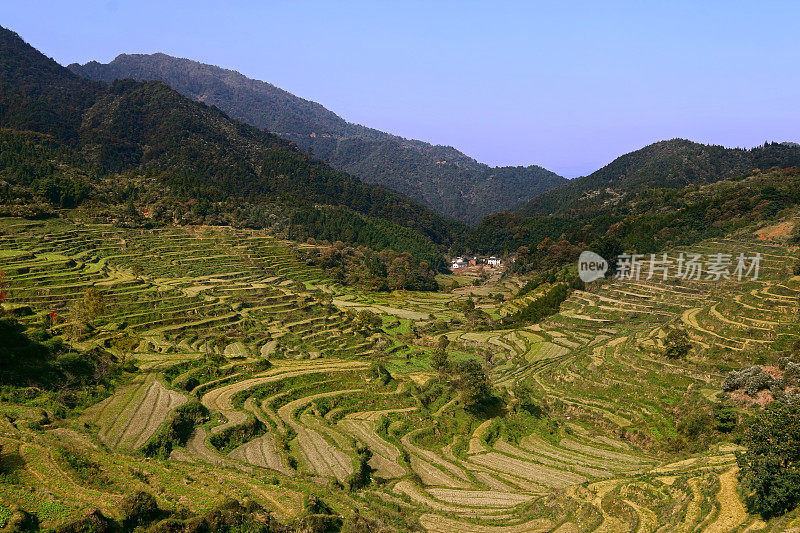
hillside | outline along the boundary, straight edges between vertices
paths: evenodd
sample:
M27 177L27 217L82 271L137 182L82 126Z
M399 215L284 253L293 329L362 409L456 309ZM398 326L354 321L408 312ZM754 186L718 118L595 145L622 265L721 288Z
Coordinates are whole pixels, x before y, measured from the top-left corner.
M754 173L748 176L676 188L648 188L627 196L617 204L579 214L521 216L514 214L498 214L487 217L471 232L461 245L470 250L516 252L523 246L527 260L517 261L514 268L523 269L533 265L537 268L572 262L582 250L589 249L616 254L624 251L648 254L676 246L692 244L706 238L719 237L753 223L764 221L800 203L800 185L797 168L790 168Z
M289 141L232 119L216 108L190 100L160 82L139 83L130 81L104 86L77 76L36 51L11 31L3 29L2 84L14 88L0 98L3 113L0 127L31 130L54 135L57 140L68 144L100 174L130 171L152 173L167 189L166 197L180 197L187 201L217 203L216 209L227 209L221 202L237 198L253 205L278 202L292 207L285 214L298 210L315 210L317 205L328 205L338 209L339 240L350 241L357 235L353 225L370 225L369 219L378 218L417 232L419 241L427 239L440 246L447 246L463 228L460 224L443 218L399 194L381 187L360 183L358 179L335 169L303 152ZM375 228L371 233L400 234L405 232ZM442 265L443 261L428 254L428 263ZM31 113L18 111L19 106L27 110L29 101L35 104ZM381 238L357 244L380 245Z
M33 130L51 134L61 141L74 145L78 142L78 131L82 117L82 111L89 107L102 91L102 84L93 83L70 72L55 62L46 58L13 32L0 27L0 125L20 130Z
M235 118L288 139L339 169L351 173L367 183L379 184L405 194L442 214L474 224L487 214L514 209L530 198L566 182L563 178L538 166L493 168L479 163L451 147L435 146L419 141L406 139L363 126L352 124L318 104L295 96L268 83L250 79L237 72L163 54L141 55L122 54L109 64L90 62L84 65L73 64L69 66L72 71L88 78L109 83L117 79L160 80L191 99L215 106Z
M800 166L800 146L795 143L770 143L751 149L726 148L721 146L705 145L682 139L674 139L656 143L619 157L604 167L585 177L574 179L563 185L537 196L516 211L520 216L545 215L594 215L616 209L624 210L626 203L635 199L637 195L653 188L679 188L692 184L704 184L727 178L744 176L757 169L782 168Z
M65 220L0 219L3 313L16 315L28 334L56 346L62 337L86 350L99 346L127 366L102 383L86 383L83 395L4 384L0 422L0 526L32 522L44 529L88 530L87 523L141 523L148 530L191 531L190 523L273 519L296 531L616 531L763 529L782 532L800 524L797 510L767 521L748 513L737 492L737 440L763 390L723 392L729 372L755 363L788 369L800 355L791 348L800 336L796 321L800 282L790 273L799 260L786 238L798 219L795 211L779 219L669 253L761 253L765 259L758 282L606 280L569 294L556 313L534 324L499 325L494 319L515 314L541 297L549 282L519 297L520 279L494 276L479 285L478 275L453 292L367 293L332 283L325 272L294 259L290 244L263 231L208 227L133 229ZM663 355L669 333L676 328L687 332L691 349L682 359ZM83 358L54 355L54 364L69 369ZM129 500L137 493L150 506L141 511Z

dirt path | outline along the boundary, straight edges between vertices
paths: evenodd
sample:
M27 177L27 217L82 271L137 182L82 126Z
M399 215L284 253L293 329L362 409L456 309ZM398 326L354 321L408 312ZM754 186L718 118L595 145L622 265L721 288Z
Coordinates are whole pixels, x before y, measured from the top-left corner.
M735 467L728 470L719 476L720 488L717 494L717 500L719 507L719 513L715 521L705 529L705 533L725 533L730 531L747 521L749 518L745 508L740 499L737 492L738 481L737 476L739 469Z
M428 531L432 533L544 533L552 530L553 525L548 519L535 519L521 524L509 526L484 526L466 522L462 522L449 518L433 514L423 514L419 520L422 526Z
M473 454L487 452L488 450L485 446L482 440L483 435L485 434L494 419L488 419L477 427L474 431L470 439L467 454Z

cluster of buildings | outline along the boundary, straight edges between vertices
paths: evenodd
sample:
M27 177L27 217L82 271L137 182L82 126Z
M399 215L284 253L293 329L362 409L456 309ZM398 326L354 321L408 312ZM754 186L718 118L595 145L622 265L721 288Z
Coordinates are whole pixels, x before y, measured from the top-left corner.
M474 267L483 265L487 265L492 268L498 267L502 266L502 261L499 257L491 256L487 258L471 257L456 257L451 263L451 269L454 270L463 268Z

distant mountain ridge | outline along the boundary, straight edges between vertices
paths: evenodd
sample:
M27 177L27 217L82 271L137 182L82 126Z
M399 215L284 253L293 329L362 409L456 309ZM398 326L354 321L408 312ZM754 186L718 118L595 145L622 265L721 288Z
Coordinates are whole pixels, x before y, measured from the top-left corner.
M588 176L574 179L559 187L545 192L526 203L516 213L523 216L550 215L594 215L602 211L619 210L648 190L656 188L678 189L688 185L712 183L728 178L746 175L757 169L800 166L800 145L791 142L781 143L770 143L751 149L731 148L715 145L706 145L683 139L673 139L655 143L621 156Z
M478 162L453 148L407 139L367 127L350 123L319 104L297 97L271 84L251 79L235 71L158 53L154 54L121 54L109 64L94 62L68 65L72 71L90 79L109 83L117 79L131 78L140 81L161 80L189 98L215 106L237 119L287 138L337 168L353 174L366 183L378 184L401 192L443 214L472 223L491 213L515 209L534 196L567 182L565 178L538 166L493 168Z
M199 203L201 217L216 209L246 225L251 220L263 227L263 210L249 216L236 210L255 208L267 202L280 203L286 216L298 219L294 225L310 228L311 221L327 216L332 221L326 231L343 241L373 246L379 250L392 245L398 252L415 251L438 269L444 263L433 243L445 249L466 226L437 214L397 192L366 183L309 155L287 140L232 118L219 109L187 98L162 82L117 81L108 86L77 75L34 49L15 33L0 26L0 127L22 136L29 131L50 135L59 148L70 151L69 160L81 160L98 171L94 176L128 172L147 173L159 181L163 196L176 203ZM46 185L68 189L86 185L73 180L70 169L62 170L47 159L19 164L17 186L27 186L52 174ZM3 154L0 169L13 161L20 146L37 145L39 141L11 136L8 145L16 147Z

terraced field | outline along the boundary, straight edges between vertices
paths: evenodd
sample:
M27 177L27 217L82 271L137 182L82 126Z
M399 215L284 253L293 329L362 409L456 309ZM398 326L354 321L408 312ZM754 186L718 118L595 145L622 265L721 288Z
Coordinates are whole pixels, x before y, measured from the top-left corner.
M140 370L132 380L77 417L40 429L11 421L26 417L26 408L3 403L0 430L3 453L20 458L19 483L0 483L2 510L18 505L35 510L47 528L97 508L114 517L123 494L135 489L148 490L166 506L207 509L227 496L255 499L286 523L301 514L305 495L316 494L343 516L358 512L400 530L420 528L436 532L621 531L749 531L800 527L795 513L766 524L746 513L737 493L735 445L719 441L702 450L671 449L687 398L706 403L718 395L727 370L744 367L765 350L782 349L799 337L800 279L790 273L799 254L785 245L746 235L692 246L692 253L761 253L764 258L758 281L603 281L573 293L556 314L533 326L476 332L463 325L460 304L471 296L485 312L502 317L525 304L511 297L520 280L495 277L486 285L439 293L365 293L329 282L324 273L296 260L290 244L264 232L214 228L129 229L55 221L0 220L0 267L11 284L6 308L27 324L39 324L54 312L57 328L83 348L101 346L122 358L135 359ZM494 411L468 413L429 363L439 336L447 335L452 360L477 359L486 365L499 404ZM211 416L165 458L144 458L142 447L189 401L198 401ZM62 467L51 451L59 443L76 445L100 467L106 483L90 486ZM661 356L667 329L678 324L687 330L694 348L686 360L673 361ZM104 304L88 332L74 310L90 288L102 294ZM517 392L526 387L548 408L546 414L530 415ZM366 456L373 480L363 488L349 490L353 474ZM379 314L382 326L366 330L355 317L363 309ZM391 372L389 378L376 371L375 360Z

